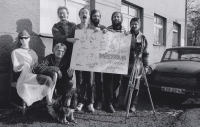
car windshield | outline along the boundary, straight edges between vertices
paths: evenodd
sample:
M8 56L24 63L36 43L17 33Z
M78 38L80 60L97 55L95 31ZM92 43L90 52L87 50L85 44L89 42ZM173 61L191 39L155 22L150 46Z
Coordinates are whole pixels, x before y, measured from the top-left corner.
M170 49L172 50L167 50L164 55L162 61L195 61L200 62L200 50L198 49Z

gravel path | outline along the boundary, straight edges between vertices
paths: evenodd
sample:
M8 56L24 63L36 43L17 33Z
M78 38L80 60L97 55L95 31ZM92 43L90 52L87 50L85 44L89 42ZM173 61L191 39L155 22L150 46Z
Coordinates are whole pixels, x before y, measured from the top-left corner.
M70 123L68 126L88 127L89 126L94 127L92 126L117 127L121 126L126 127L166 127L175 127L190 126L195 127L200 126L200 122L199 120L200 116L200 112L198 101L200 102L198 99L194 100L195 99L189 99L181 105L179 98L164 96L156 95L152 96L154 103L157 118L153 115L151 106L147 92L145 90L141 90L137 107L137 111L134 113L130 113L129 117L125 125L125 116L126 112L124 110L122 105L115 114L108 113L103 110L99 111L95 111L95 113L89 113L85 110L81 111L83 112L74 113L76 119L79 123L75 124ZM63 127L67 125L65 125L58 122L52 118L47 112L46 105L42 102L37 102L26 111L26 116L22 117L21 111L18 109L0 109L0 126L12 126L16 127L23 126L42 126L46 127L57 126Z

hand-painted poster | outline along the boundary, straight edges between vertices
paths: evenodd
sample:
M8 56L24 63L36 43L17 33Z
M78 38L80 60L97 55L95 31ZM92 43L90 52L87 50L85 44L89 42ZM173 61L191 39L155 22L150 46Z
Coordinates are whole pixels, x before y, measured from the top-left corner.
M95 72L111 73L122 74L127 74L128 70L129 57L130 51L131 39L131 35L126 36L122 33L117 33L107 32L103 35L102 31L96 32L94 32L94 30L85 29L87 30L76 30L75 33L75 38L76 38L80 39L74 43L72 56L71 63L71 67L76 70L90 71Z

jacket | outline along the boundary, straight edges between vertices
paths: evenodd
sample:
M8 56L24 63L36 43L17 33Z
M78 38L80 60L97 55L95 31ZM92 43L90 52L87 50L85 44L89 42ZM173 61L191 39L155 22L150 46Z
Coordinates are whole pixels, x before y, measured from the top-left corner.
M69 56L71 56L72 51L73 47L73 44L69 42L67 42L67 38L71 38L69 37L71 30L72 26L76 25L75 23L67 21L66 23L63 23L65 24L59 22L55 24L54 25L52 29L53 39L53 46L54 48L55 44L60 43L62 43L66 45L67 47L66 55L67 54Z

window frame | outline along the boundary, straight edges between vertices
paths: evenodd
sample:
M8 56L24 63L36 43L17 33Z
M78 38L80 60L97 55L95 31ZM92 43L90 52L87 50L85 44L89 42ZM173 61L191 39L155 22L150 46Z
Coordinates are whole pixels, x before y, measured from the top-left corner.
M129 10L131 9L129 8L134 9L137 11L137 16L136 17L140 18L141 22L141 26L140 29L142 33L143 31L143 17L142 19L143 9L142 8L133 4L123 0L121 2L121 13L122 13L124 18L128 18L128 30L126 31L130 31L130 20L135 16L131 15L130 15L129 11L130 12ZM128 8L128 13L123 13L122 10L122 6L127 6Z
M181 25L179 23L175 22L173 22L173 34L172 43L172 47L180 46L181 42L180 43L181 38L180 40L181 34ZM178 35L178 40L177 45L173 45L174 43L174 33L177 33ZM178 29L175 29L175 25L177 28Z
M160 46L164 45L162 46L166 45L166 18L162 17L162 16L155 14L154 15L154 29L153 28L154 32L153 31L154 35L154 40L153 45L158 46L156 45ZM155 35L155 31L159 30L157 29L155 29L156 28L161 28L162 30L162 36L161 34L162 38L162 43L159 42L159 38L158 40L157 38L158 41L156 43L155 40L155 36L158 36L156 35ZM157 23L157 21L158 19L162 21L162 24ZM157 32L156 33L157 35Z

